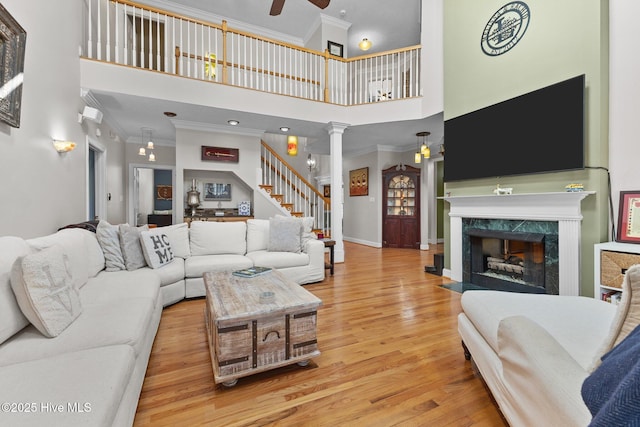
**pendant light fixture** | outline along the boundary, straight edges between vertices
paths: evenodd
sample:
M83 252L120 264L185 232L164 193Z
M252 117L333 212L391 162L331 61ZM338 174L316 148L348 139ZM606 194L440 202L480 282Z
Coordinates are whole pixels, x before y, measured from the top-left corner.
M154 143L152 139L152 129L143 127L141 130L141 140L142 146L139 148L138 155L143 156L147 156L147 151L151 151L148 156L148 161L152 162L156 161L155 155L152 150L155 148Z
M422 157L426 159L430 158L430 147L429 149L427 138L431 133L427 131L423 131L416 134L417 138L417 152L415 153L414 160L416 164L421 163Z

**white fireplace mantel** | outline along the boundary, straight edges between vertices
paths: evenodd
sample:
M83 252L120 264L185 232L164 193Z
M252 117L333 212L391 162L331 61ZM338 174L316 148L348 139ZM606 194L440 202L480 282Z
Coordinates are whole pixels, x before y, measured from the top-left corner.
M516 219L546 221L558 221L559 277L559 295L579 295L580 289L580 254L581 232L581 201L586 197L596 193L592 191L582 191L580 192L560 192L496 195L454 196L443 197L450 205L450 279L457 281L462 281L463 271L462 218L502 219Z

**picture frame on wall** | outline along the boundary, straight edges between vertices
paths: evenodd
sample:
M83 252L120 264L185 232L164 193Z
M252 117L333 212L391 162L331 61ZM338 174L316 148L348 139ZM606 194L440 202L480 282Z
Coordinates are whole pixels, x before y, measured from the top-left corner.
M358 169L349 171L349 196L363 196L368 195L368 167Z
M0 3L0 38L2 49L2 53L0 56L0 87L2 87L2 91L0 91L0 120L15 128L20 128L20 118L26 39L26 32L5 8Z
M239 163L239 149L235 148L220 147L206 146L201 146L201 161L215 161L224 162Z
M618 218L618 224L616 241L627 243L640 243L640 190L638 191L621 191L620 196Z
M330 41L327 42L328 45L327 48L329 52L329 54L340 57L343 57L344 51L343 45L341 44Z
M204 183L203 188L203 197L204 201L232 201L231 184L227 183Z

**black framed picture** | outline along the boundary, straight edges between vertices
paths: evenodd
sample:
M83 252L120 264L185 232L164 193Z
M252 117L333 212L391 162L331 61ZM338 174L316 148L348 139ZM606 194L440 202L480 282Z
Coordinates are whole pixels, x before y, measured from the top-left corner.
M0 85L2 88L0 96L0 120L13 127L20 128L20 115L26 39L26 32L0 3L0 45L1 49L0 62Z
M343 57L343 45L330 41L328 41L328 46L327 48L330 54L336 56Z

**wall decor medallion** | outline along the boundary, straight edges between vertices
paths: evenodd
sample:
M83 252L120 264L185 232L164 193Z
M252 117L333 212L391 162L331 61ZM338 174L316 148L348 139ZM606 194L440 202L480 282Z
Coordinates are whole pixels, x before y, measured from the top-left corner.
M201 146L201 160L206 161L218 161L238 163L239 161L239 149L233 148L215 147L205 146Z
M159 200L172 200L172 185L157 185L156 188L156 198Z
M20 117L24 62L26 39L26 32L8 12L0 3L0 119L13 127L20 128Z
M528 27L530 19L530 10L527 4L521 1L514 1L504 5L490 18L485 27L481 39L481 47L483 52L489 56L498 56L511 50L523 37Z

